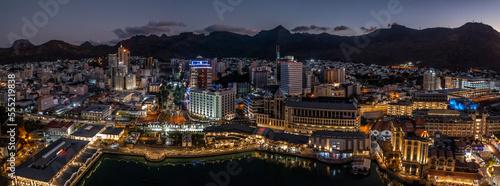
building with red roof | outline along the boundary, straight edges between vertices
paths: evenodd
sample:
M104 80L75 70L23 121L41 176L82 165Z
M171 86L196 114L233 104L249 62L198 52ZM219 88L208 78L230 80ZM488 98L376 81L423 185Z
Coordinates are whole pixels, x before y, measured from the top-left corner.
M68 135L72 133L76 128L76 126L73 121L72 123L71 121L69 122L57 121L53 120L46 125L46 129L44 133L47 135L55 136L59 136Z
M380 120L374 122L373 126L370 131L370 134L373 140L390 140L392 135L392 131L394 127L393 122L392 120L388 121L384 121Z

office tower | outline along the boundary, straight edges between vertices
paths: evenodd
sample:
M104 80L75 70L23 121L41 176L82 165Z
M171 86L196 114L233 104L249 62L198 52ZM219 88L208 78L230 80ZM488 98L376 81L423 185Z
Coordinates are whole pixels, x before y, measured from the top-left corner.
M211 74L212 79L212 83L213 82L218 80L217 74L216 67L218 63L217 64L217 59L215 58L216 59L211 59L209 60L210 62L211 71L212 75Z
M426 71L423 75L423 90L435 90L436 84L436 76L433 70L428 70L430 71Z
M270 69L269 67L251 67L249 75L250 77L250 82L254 87L258 88L262 88L266 85L268 84L269 73Z
M121 45L118 50L117 57L119 65L120 64L122 64L126 66L127 67L127 71L130 67L130 52Z
M109 69L111 69L117 67L118 67L118 59L116 54L109 54L108 57L108 63Z
M136 75L132 74L128 74L125 78L125 86L127 90L135 89L136 87Z
M302 75L303 77L302 63L288 62L284 62L286 63L281 63L281 88L283 91L285 95L299 95L303 93L302 90L302 79L303 81Z
M218 62L217 65L216 72L219 73L225 73L226 67L225 63L223 62Z
M198 88L202 89L207 88L212 84L212 69L208 61L209 60L204 59L200 56L199 55L196 59L191 61L190 66L190 87L193 88Z
M304 79L303 85L304 91L304 93L311 93L312 88L313 90L314 75L312 71L307 71L303 74L305 74Z
M267 86L268 80L269 72L265 70L263 71L258 71L254 72L253 80L252 80L254 87L259 88L264 88L266 84Z
M125 65L119 65L114 72L113 79L113 86L115 90L123 90L125 87L125 81L126 69Z
M244 74L243 73L243 62L242 61L238 61L237 63L237 67L238 75Z
M345 68L336 68L332 69L327 69L323 70L324 83L330 84L339 83L345 83Z

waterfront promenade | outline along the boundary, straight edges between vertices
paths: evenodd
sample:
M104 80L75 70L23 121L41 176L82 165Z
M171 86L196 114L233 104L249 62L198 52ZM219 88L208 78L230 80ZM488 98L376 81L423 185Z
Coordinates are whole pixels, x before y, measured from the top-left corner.
M291 153L278 151L274 151L262 149L257 145L250 145L243 147L238 148L220 149L192 150L175 150L161 149L149 147L132 148L112 149L103 149L103 153L136 156L143 156L147 161L154 162L158 162L162 161L167 158L195 158L216 156L232 154L254 151L259 151L287 155L296 156L304 158L316 159L316 156L313 154L309 154Z

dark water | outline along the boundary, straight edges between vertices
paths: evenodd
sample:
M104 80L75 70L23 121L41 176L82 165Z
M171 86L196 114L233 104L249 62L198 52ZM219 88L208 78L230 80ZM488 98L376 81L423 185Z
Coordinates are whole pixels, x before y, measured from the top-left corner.
M148 162L142 157L105 154L100 158L78 184L80 186L121 185L121 186L156 185L205 185L209 186L222 185L316 185L363 185L368 186L385 185L377 172L376 164L372 162L370 175L366 176L355 176L350 173L351 168L351 164L341 165L327 165L315 160L262 152L249 152L237 154L204 158L178 159L169 158L159 163L154 163Z

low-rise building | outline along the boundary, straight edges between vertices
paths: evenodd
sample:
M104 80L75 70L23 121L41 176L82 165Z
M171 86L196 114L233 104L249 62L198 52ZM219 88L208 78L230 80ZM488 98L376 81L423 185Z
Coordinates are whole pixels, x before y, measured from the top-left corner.
M81 112L81 114L82 118L90 120L104 120L111 115L112 109L110 105L95 104L97 105L92 105Z
M374 123L370 131L370 134L373 140L390 140L392 135L392 130L393 132L394 125L392 120L386 121L385 122L380 120L375 122Z
M119 140L121 136L122 137L125 132L124 128L107 127L105 130L98 134L97 133L97 137L106 140Z
M66 185L74 182L77 174L81 171L83 167L89 165L84 163L84 166L75 164L75 159L79 158L88 147L89 141L78 140L76 139L60 138L60 139L51 144L17 167L14 181L15 185L35 185L39 186L62 185Z
M105 126L103 125L95 125L87 124L85 125L84 125L80 128L74 132L69 136L70 138L80 140L89 141L92 143L96 140L98 139L98 134L103 132L105 130Z
M68 135L72 133L76 128L76 124L75 126L74 122L68 121L70 122L64 122L60 121L58 122L53 120L46 125L47 129L45 130L45 134L50 135L60 135L58 136Z
M321 152L328 153L328 157L335 159L341 159L350 158L356 155L368 155L370 151L371 145L371 141L370 136L366 134L361 132L351 132L331 131L327 131L322 130L311 133L309 145L316 150Z

